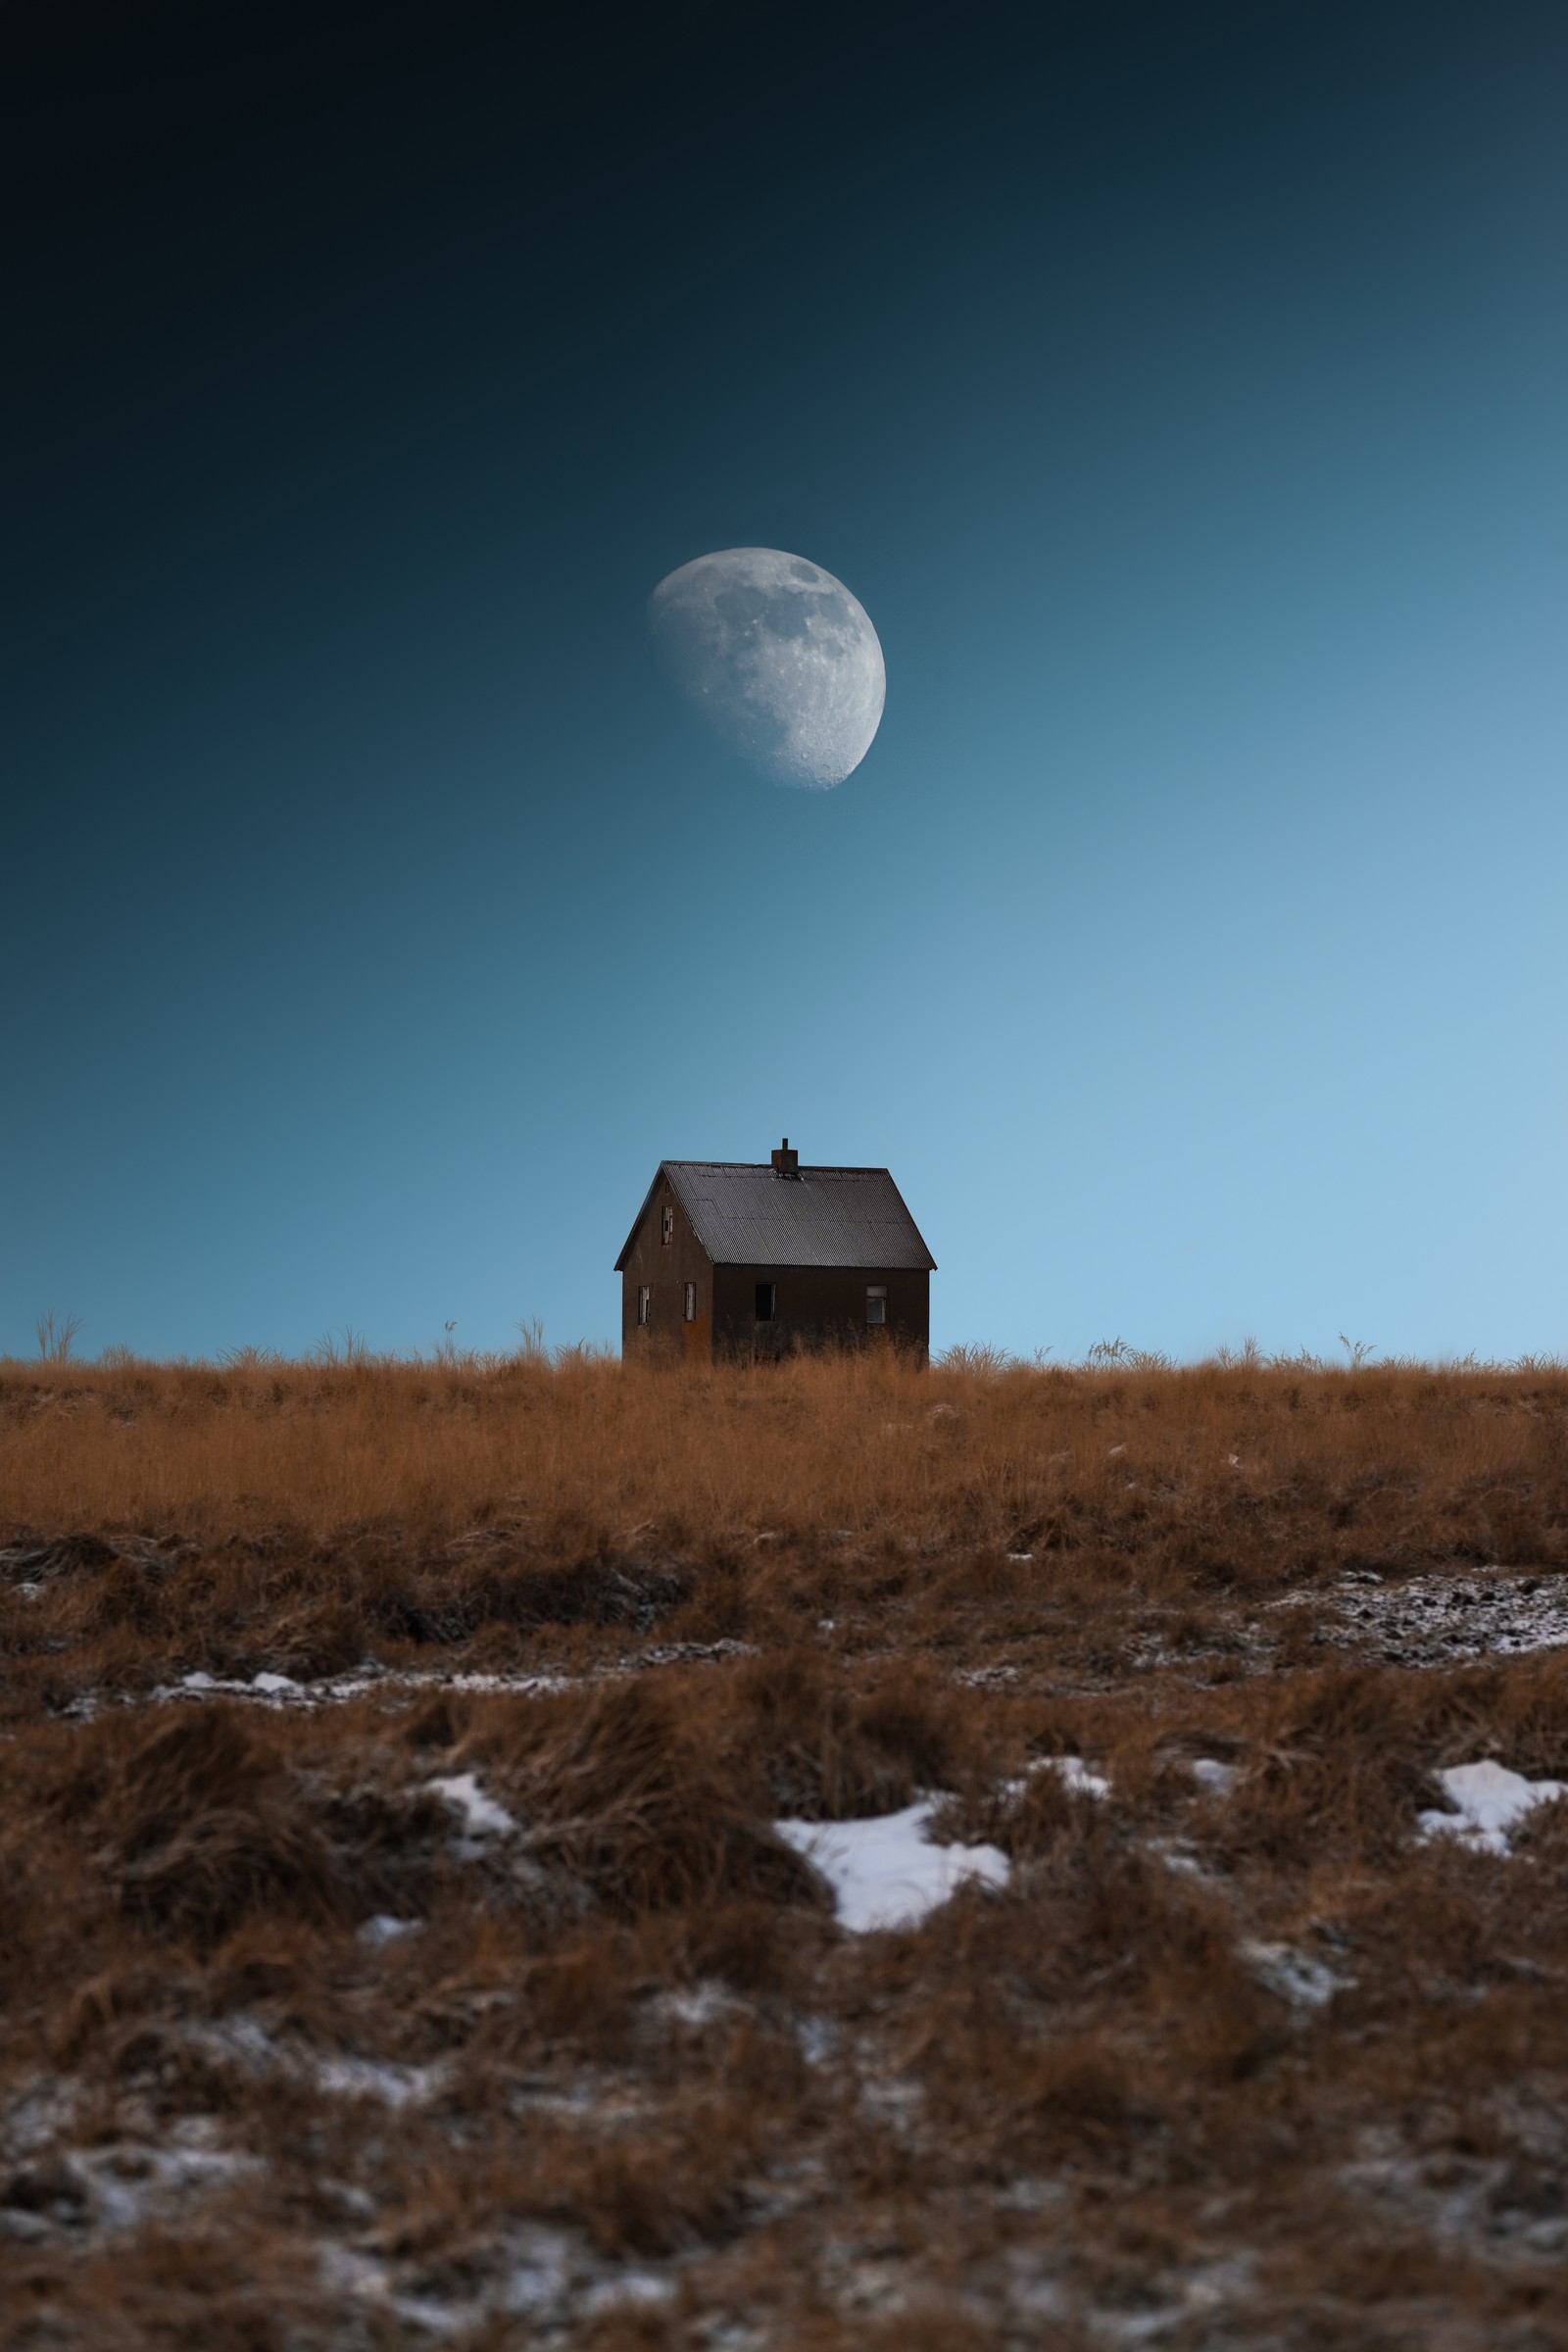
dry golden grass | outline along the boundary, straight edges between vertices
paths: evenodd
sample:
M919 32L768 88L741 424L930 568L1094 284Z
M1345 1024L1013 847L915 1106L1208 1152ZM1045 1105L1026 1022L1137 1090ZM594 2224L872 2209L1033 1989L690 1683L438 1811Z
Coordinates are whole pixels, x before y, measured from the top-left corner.
M936 1370L872 1357L709 1375L610 1365L4 1366L0 1389L0 2345L23 2347L1280 2347L1537 2352L1568 2343L1568 1804L1542 1808L1504 1858L1417 1834L1442 1767L1489 1755L1533 1778L1568 1778L1568 1374L1395 1369ZM887 1811L943 1788L948 1832L998 1842L1013 1864L1005 1892L965 1891L915 1931L849 1938L774 1820ZM466 1775L516 1828L471 1839L433 1781ZM1079 1792L1046 1760L1086 1758L1111 1793ZM295 1680L268 1705L255 1674ZM419 1924L368 1941L382 1915Z
M330 1366L0 1365L0 1505L12 1526L177 1529L205 1541L284 1524L319 1536L353 1525L396 1526L421 1537L499 1522L615 1544L652 1523L672 1545L832 1529L944 1544L1051 1545L1088 1512L1128 1536L1239 1525L1250 1508L1321 1515L1325 1538L1355 1526L1373 1543L1398 1538L1436 1557L1565 1539L1542 1514L1540 1496L1568 1479L1568 1368L1526 1373L1364 1368L1354 1373L1208 1365L1183 1370L924 1372L884 1352L750 1369L647 1370L588 1356L553 1366L526 1355L482 1369L386 1361Z

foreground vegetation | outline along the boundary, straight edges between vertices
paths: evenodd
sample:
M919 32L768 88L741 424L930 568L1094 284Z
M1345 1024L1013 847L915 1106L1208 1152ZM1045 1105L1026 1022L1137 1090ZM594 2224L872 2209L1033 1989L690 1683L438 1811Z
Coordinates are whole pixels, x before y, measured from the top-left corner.
M1540 1804L1501 1852L1421 1833L1446 1767L1491 1757L1533 1780L1568 1780L1568 1371L1261 1365L914 1368L878 1356L706 1374L533 1354L500 1364L0 1365L0 2342L29 2346L813 2346L1542 2347L1568 2344L1568 1804ZM1012 1873L898 1933L846 1936L822 1884L771 1825L885 1813L945 1790L944 1834L1000 1846Z

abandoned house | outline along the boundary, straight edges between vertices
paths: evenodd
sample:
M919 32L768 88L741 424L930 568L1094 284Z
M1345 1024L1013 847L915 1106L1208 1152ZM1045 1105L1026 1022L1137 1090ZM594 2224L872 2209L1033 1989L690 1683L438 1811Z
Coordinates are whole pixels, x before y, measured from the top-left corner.
M929 1278L936 1265L887 1168L801 1166L786 1138L767 1164L662 1161L615 1264L623 1283L623 1353L646 1348L703 1357L777 1355L801 1347L890 1342L926 1356L929 1335Z

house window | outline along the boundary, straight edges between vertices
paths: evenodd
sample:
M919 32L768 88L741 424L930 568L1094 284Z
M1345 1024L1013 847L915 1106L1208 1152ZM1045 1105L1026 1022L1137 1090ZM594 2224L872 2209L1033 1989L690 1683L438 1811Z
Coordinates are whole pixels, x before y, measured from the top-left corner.
M685 1322L690 1323L695 1321L697 1313L697 1286L695 1282L688 1281L684 1286L683 1315Z
M887 1302L888 1295L886 1286L868 1286L866 1294L866 1322L868 1326L884 1326L887 1321Z
M672 1206L666 1205L662 1208L662 1241L664 1246L668 1246L673 1240L674 1219Z
M769 1322L776 1318L776 1285L772 1283L759 1283L756 1287L755 1312L758 1322Z
M647 1286L639 1286L637 1297L637 1322L641 1327L649 1324L651 1317L651 1288Z

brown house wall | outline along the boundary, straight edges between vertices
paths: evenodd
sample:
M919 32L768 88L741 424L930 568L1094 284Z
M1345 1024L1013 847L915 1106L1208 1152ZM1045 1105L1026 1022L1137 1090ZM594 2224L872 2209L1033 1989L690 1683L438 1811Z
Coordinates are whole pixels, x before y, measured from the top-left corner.
M712 1356L714 1270L668 1180L662 1178L633 1238L622 1275L622 1352L627 1357L640 1350L674 1351L705 1360ZM697 1284L697 1318L689 1325L683 1318L684 1284L690 1280ZM637 1324L638 1287L647 1284L652 1292L650 1324ZM662 1209L666 1204L674 1208L674 1232L668 1246L662 1241Z
M721 1265L712 1269L712 1342L715 1354L783 1354L796 1346L878 1343L884 1336L925 1357L929 1343L929 1272L922 1270ZM889 1319L884 1327L868 1327L865 1319L866 1288L874 1283L887 1286ZM755 1312L757 1285L765 1281L776 1285L775 1321L759 1325Z

